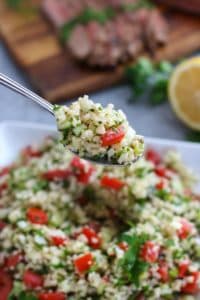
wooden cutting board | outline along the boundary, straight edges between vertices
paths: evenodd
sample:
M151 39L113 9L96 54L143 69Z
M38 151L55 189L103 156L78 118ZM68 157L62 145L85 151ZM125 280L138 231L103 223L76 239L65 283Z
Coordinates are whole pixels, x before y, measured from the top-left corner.
M93 70L76 62L70 55L61 45L54 30L42 14L26 15L15 12L5 7L4 1L0 0L0 33L10 52L17 63L25 72L36 90L47 99L52 102L73 97L107 87L117 83L123 78L124 66L121 66L115 69L105 71ZM200 49L200 18L189 15L185 15L162 7L166 18L168 20L170 33L168 43L165 47L161 48L155 53L154 60L164 59L168 59L173 61L194 51Z

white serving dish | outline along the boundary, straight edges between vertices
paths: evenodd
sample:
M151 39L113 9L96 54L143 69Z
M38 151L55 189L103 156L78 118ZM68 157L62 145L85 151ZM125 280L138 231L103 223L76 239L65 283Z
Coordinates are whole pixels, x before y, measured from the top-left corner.
M52 126L44 125L34 123L18 122L8 121L6 122L0 123L0 166L4 166L11 163L16 157L19 151L24 147L31 144L39 144L43 139L45 137L49 135L56 135L56 128ZM156 149L161 152L166 151L166 149L172 148L176 149L181 153L184 163L196 172L199 177L200 173L200 144L170 140L154 138L145 138L146 145ZM200 185L196 187L199 192L200 190Z

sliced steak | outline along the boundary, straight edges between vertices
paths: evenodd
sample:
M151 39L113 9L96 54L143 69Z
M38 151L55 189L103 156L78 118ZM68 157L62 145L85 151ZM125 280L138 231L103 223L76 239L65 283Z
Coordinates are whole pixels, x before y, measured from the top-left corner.
M132 20L128 18L126 14L122 14L124 15L118 15L120 16L116 19L115 24L119 39L120 43L123 47L123 57L122 61L126 61L127 59L136 57L139 52L143 49L143 43L141 39L142 34L143 30L141 25L139 23Z
M65 0L44 0L41 2L41 6L42 10L54 26L57 28L61 27L63 25L79 14L83 9L83 5L81 1Z
M114 24L112 21L108 21L104 26L101 26L101 29L95 38L95 45L91 54L88 61L90 65L101 66L105 67L108 66L115 66L120 59L120 58L122 54L122 49L119 42Z
M145 25L144 34L145 41L148 48L152 53L154 53L157 47L166 43L167 42L168 32L168 28L167 23L160 13L156 8L155 10L151 10L149 14Z
M72 30L66 43L66 45L75 58L84 62L91 66L112 67L122 62L125 62L136 57L144 48L146 46L153 53L158 46L166 42L167 38L167 27L166 22L157 9L150 10L143 8L139 9L136 11L125 12L119 9L122 5L137 3L139 0L63 0L42 0L42 6L43 10L49 18L55 27L59 28L64 24L68 22L75 17L81 14L87 7L99 10L109 6L115 7L116 14L114 18L109 20L105 23L101 24L96 21L91 21L85 25L80 24L75 26Z
M142 28L142 30L144 29L143 26L144 27L148 19L150 11L148 10L150 9L142 8L134 12L127 12L125 15L126 19L130 21L128 22L132 22L131 23L140 25Z
M120 13L113 19L108 21L103 25L93 21L88 24L75 27L67 43L68 46L75 58L82 60L88 64L94 66L107 67L111 67L115 66L121 62L125 62L136 57L145 47L146 44L152 52L161 44L165 43L167 38L167 26L165 21L160 14L158 10L150 10L142 8L134 12Z
M79 25L75 27L67 43L67 45L70 50L77 59L82 60L86 59L91 53L93 48L92 40L91 39L87 31L85 26L81 25Z

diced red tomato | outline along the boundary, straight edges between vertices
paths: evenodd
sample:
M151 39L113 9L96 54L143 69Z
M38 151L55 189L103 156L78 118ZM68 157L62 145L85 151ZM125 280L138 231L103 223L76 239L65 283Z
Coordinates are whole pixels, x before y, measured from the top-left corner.
M165 182L162 180L160 180L156 185L156 189L159 190L163 190L165 187Z
M161 162L161 157L159 153L153 149L148 149L146 152L145 156L147 160L152 162L156 165L160 164Z
M151 241L147 241L142 247L140 253L141 258L145 261L151 263L153 263L157 261L159 256L160 250L160 246Z
M128 244L127 243L123 241L124 242L120 242L118 245L118 247L124 251L127 251L128 249Z
M110 177L106 175L105 175L101 178L100 182L101 186L108 188L110 188L115 190L119 190L126 184L121 180L119 179L114 177Z
M33 207L29 208L28 207L27 213L27 217L30 222L34 224L37 224L44 225L48 223L48 217L46 213L47 212L45 212L41 209Z
M8 188L8 184L5 182L1 184L0 187L0 197L2 193L2 192Z
M52 242L52 244L59 247L60 246L64 245L66 243L67 239L67 237L56 236L52 236L51 238Z
M67 169L53 169L55 170L50 170L42 174L42 177L47 180L51 181L52 180L62 180L66 179L71 175L71 171Z
M9 274L2 270L0 270L0 300L8 300L9 295L11 292L13 287L13 283L11 278Z
M168 266L166 262L161 262L159 263L158 272L160 276L161 281L164 282L168 282L169 280L169 270Z
M0 220L0 231L4 229L6 227L6 223Z
M66 298L65 294L61 292L50 292L46 293L40 293L38 296L39 300L65 300Z
M200 272L193 272L188 276L191 277L191 281L183 285L181 291L184 293L191 294L195 294L199 292L199 287L198 283L200 276Z
M75 268L78 273L80 273L80 274L85 272L89 270L93 263L93 257L91 253L87 253L75 259L74 262Z
M123 128L121 127L120 127L115 130L109 129L111 130L106 131L106 133L101 136L101 145L104 147L108 146L112 146L113 145L121 142L125 135L125 132Z
M187 274L189 267L190 263L189 260L185 260L183 261L179 264L178 271L178 275L180 278L184 278Z
M78 181L79 182L85 184L87 184L89 182L90 178L93 173L95 169L94 170L93 166L90 166L87 171L81 172L79 173L81 174L77 174L76 177Z
M86 227L83 227L81 232L82 232L83 235L85 235L88 241L89 246L90 246L95 249L99 249L101 246L102 241L98 234L96 233L94 229L93 229L88 226L84 226Z
M76 169L80 170L84 170L84 164L82 160L77 156L74 156L71 161L71 166Z
M22 150L22 155L25 159L37 157L35 158L40 157L41 157L42 153L41 151L33 149L31 146L28 146Z
M155 169L155 172L157 176L167 178L165 179L170 179L171 177L172 171L165 167L161 166L157 166Z
M26 270L23 275L23 281L26 287L29 288L34 289L40 287L44 286L43 285L44 280L42 276L30 270Z
M177 230L177 233L180 239L185 239L189 236L191 232L193 227L191 223L186 219L181 219L181 225L180 229Z
M76 178L78 182L85 184L87 184L89 181L91 176L95 170L95 169L91 164L87 162L84 163L79 157L75 156L74 156L71 162L71 166L73 169L73 174Z
M12 167L6 167L0 170L0 177L6 175L10 172L11 168Z
M23 257L21 253L15 253L17 254L13 254L6 258L5 260L4 267L9 268L7 269L14 268L15 268L22 259L22 257Z

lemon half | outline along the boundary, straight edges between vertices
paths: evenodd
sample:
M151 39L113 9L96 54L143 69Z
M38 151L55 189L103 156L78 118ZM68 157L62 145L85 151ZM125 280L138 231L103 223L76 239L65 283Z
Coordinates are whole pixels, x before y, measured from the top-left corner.
M170 78L169 83L168 93L171 105L174 111L180 120L181 120L187 125L193 129L200 130L200 56L194 57L183 62L176 67Z

